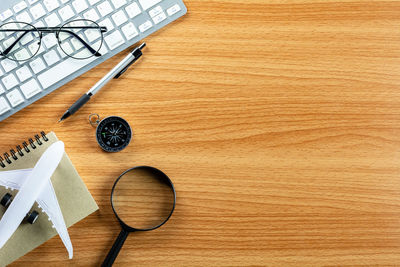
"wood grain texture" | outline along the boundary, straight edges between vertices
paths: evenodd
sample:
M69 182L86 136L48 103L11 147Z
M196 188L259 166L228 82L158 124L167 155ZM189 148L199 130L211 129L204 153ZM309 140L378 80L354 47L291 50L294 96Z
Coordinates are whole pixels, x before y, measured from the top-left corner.
M397 265L400 261L400 1L306 0L185 0L189 11L185 17L146 39L148 46L142 61L120 79L112 82L75 116L62 124L55 123L65 109L127 54L122 53L6 120L0 123L0 149L4 151L40 130L53 131L65 142L67 151L100 207L99 211L69 229L75 252L74 259L69 261L60 239L55 238L23 257L11 266L99 266L120 231L109 204L109 194L114 180L123 171L133 166L144 164L155 166L166 172L175 183L178 196L176 213L165 226L151 233L135 233L129 237L115 266L209 266L370 265ZM125 117L133 126L134 142L119 154L108 154L101 152L95 141L94 130L86 121L91 112Z

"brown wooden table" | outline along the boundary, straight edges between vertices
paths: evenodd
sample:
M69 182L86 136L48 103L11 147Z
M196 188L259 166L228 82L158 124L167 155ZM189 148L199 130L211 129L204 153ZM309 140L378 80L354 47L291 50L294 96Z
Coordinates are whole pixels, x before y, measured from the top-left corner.
M117 261L116 266L331 265L399 264L400 258L400 1L304 0L184 0L190 12L183 18L146 39L148 47L142 60L120 79L112 82L78 113L62 124L55 123L67 107L125 56L124 52L4 121L0 123L0 149L4 151L40 130L53 131L66 143L66 150L100 207L99 211L69 229L74 248L74 259L70 261L59 238L55 238L17 261L14 266L99 266L116 237L119 227L109 206L109 195L114 179L124 170L135 165L148 164L162 169L174 180L178 195L177 209L171 220L162 229L149 233L138 233L129 237ZM94 130L86 121L91 112L125 117L133 126L134 142L119 154L108 154L101 152L95 141Z

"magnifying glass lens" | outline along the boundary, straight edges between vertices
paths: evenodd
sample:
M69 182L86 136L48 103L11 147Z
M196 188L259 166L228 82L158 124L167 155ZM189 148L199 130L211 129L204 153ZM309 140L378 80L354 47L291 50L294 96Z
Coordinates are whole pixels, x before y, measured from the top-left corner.
M112 203L116 214L125 224L133 228L145 230L158 226L166 220L170 214L174 204L174 195L168 182L155 171L152 171L148 169L132 169L123 175L116 184L113 192Z

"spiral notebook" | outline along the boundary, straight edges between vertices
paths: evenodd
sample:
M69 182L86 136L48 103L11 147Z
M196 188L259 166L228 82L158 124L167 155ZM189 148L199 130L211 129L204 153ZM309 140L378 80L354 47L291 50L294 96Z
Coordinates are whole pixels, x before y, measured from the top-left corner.
M67 228L81 220L98 209L97 205L66 153L65 152L63 157L51 179ZM39 212L39 216L37 220L34 224L22 223L17 230L0 251L0 266L5 266L9 264L45 242L56 235L59 238L56 231L52 228L52 224L49 220L47 215L35 203L33 209ZM58 140L55 134L51 132L47 134L41 131L40 135L36 135L21 144L0 156L0 171L33 168L36 163L42 154L50 145ZM16 191L7 190L0 186L0 199L8 192L15 196ZM59 239L60 244L59 249L65 251L65 258L68 259L67 252ZM5 208L0 205L0 218L4 214ZM74 244L73 238L71 243Z

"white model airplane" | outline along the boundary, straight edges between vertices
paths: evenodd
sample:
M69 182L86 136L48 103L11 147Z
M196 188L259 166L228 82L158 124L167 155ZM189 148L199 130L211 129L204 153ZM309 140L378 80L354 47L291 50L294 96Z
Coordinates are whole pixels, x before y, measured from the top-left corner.
M46 213L53 224L68 252L70 260L73 256L73 249L60 207L57 200L50 178L61 160L64 153L64 144L61 140L52 144L42 155L33 169L29 169L8 171L4 171L0 172L0 185L15 190L20 190L10 204L4 202L10 202L10 194L6 199L2 199L3 204L8 207L0 221L0 250L17 229L28 213L36 201L41 209ZM36 216L30 218L32 223L35 221L38 214L35 213Z

